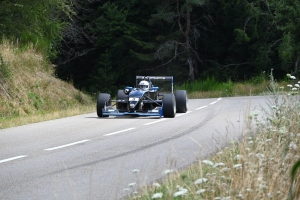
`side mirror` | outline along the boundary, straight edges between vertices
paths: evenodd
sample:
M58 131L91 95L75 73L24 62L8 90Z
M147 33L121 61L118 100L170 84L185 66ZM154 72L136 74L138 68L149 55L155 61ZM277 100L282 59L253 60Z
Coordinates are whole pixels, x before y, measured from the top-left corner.
M128 95L132 90L132 87L126 86L124 90L124 94Z

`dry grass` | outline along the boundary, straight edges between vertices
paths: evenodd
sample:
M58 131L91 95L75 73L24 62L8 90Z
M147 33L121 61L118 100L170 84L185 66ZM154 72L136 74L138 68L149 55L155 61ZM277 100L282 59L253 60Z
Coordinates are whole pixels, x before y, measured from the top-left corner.
M215 200L219 199L223 200L228 199L270 199L275 200L290 199L289 188L293 188L293 199L300 199L300 180L299 171L293 183L291 183L291 170L293 166L300 158L300 108L299 95L292 95L278 96L283 92L277 86L276 92L270 91L273 95L267 102L270 106L270 110L256 110L249 114L249 120L246 127L243 131L243 139L240 141L232 141L229 145L218 152L206 160L200 160L195 164L186 169L167 174L165 179L149 186L136 193L131 195L131 199L164 199L168 200L175 199L202 199Z
M54 77L54 68L43 56L40 52L36 51L33 46L29 46L25 49L20 49L6 41L3 41L0 45L0 54L2 61L0 64L0 128L5 128L33 122L42 121L54 118L57 114L54 113L62 113L56 118L67 116L63 113L78 114L84 112L91 111L91 106L93 102L91 97L75 89L72 85L62 81ZM51 113L46 115L45 113Z

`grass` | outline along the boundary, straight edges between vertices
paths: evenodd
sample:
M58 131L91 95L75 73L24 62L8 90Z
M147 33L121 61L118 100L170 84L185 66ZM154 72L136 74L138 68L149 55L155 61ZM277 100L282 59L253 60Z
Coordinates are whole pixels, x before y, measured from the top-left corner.
M242 96L246 96L263 95L266 91L270 83L267 77L263 74L253 78L248 81L240 82L232 82L230 79L226 82L219 82L213 77L209 77L204 80L197 80L194 82L188 82L181 85L176 85L174 89L180 89L187 90L189 94L189 98L212 98L225 97ZM286 82L282 81L281 84L286 86Z
M91 97L77 90L70 84L55 78L54 72L54 68L46 58L31 45L21 49L5 40L0 45L0 128L6 128L30 123L37 122L79 114L90 112L95 110L95 104Z
M300 168L300 104L298 90L291 90L282 96L284 89L271 79L267 93L272 96L268 100L269 110L256 110L250 113L247 123L247 127L243 132L243 140L230 142L225 148L221 148L210 157L199 161L187 168L182 170L168 170L164 179L142 188L131 195L130 199L148 200L153 199L163 199L167 200L176 199L210 199L214 200L221 199L270 199L274 200L291 199L300 199L300 177L297 168Z

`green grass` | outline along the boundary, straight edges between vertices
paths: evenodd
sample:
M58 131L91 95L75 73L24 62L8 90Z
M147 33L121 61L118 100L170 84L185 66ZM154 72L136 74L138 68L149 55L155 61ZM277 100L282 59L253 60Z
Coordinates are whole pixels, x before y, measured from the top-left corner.
M233 82L229 79L226 83L217 81L214 77L209 77L204 80L197 80L194 82L188 82L181 85L176 85L174 90L179 89L187 90L188 94L189 94L189 98L212 98L225 97L242 96L246 96L263 95L269 87L270 81L264 77L266 76L260 75L262 76L254 77L248 81L240 82ZM280 84L286 84L283 80Z

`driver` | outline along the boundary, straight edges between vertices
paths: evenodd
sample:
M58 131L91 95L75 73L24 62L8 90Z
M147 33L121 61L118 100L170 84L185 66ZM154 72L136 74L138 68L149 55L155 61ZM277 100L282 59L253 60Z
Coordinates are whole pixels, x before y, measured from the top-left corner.
M145 91L149 90L149 82L147 81L143 81L145 80L141 81L140 80L139 87L141 90L145 90Z

